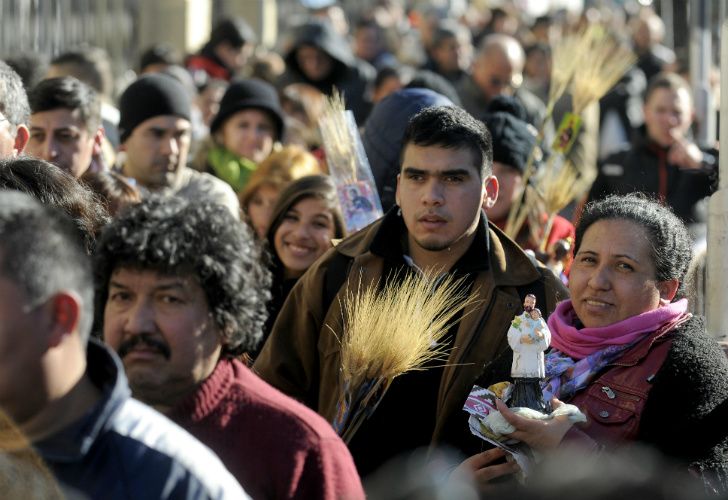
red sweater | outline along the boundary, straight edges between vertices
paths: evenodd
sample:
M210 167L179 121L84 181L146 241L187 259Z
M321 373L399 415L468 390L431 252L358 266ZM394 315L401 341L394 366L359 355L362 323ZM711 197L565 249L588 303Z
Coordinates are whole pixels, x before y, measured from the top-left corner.
M364 499L364 492L352 458L345 444L336 434L330 424L313 411L275 389L254 374L237 360L221 360L215 369L194 394L178 405L168 416L213 450L252 498L300 499Z

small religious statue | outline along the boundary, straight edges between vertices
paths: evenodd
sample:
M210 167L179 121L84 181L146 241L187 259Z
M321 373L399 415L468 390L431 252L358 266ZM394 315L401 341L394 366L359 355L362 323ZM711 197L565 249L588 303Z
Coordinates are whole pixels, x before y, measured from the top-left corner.
M541 385L541 381L545 377L544 352L550 344L551 336L549 329L540 312L536 307L536 296L529 293L524 300L524 312L513 319L507 335L509 344L513 351L513 359L511 373L514 385L509 403L510 407L527 407L547 414L551 412L550 404L544 401Z

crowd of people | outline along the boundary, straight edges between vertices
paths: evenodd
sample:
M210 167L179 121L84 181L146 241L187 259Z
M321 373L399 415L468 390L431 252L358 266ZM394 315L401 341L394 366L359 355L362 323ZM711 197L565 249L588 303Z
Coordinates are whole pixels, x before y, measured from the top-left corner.
M705 232L707 198L717 186L718 146L692 140L694 106L682 59L661 43L665 27L654 10L596 10L528 19L509 8L404 8L397 2L382 2L347 17L334 1L309 7L309 17L282 33L276 51L257 44L255 32L243 18L222 19L199 52L183 56L164 43L143 52L135 80L115 94L108 62L98 48L75 48L44 63L42 54L0 60L0 418L0 487L6 498L402 498L416 463L423 498L548 496L541 467L525 490L516 480L527 471L472 433L463 406L472 388L509 380L513 357L506 333L527 297L536 303L552 334L541 388L551 407L572 403L588 417L584 424L558 417L543 421L528 420L498 402L498 409L515 430L509 435L543 456L570 449L593 458L641 444L657 454L663 471L675 470L691 494L728 494L728 360L689 299L691 264ZM467 301L437 343L448 358L394 378L376 407L347 442L333 428L350 381L342 375L342 339L353 296L435 273L455 276ZM596 25L633 49L637 61L599 102L584 111L564 153L583 177L596 179L557 214L539 207L516 234L508 235L509 217L534 188L534 176L554 152L559 125L572 105L572 95L548 102L558 40ZM384 215L360 231L347 234L346 189L331 173L320 125L333 94L340 94L355 120ZM646 489L655 471L644 464Z

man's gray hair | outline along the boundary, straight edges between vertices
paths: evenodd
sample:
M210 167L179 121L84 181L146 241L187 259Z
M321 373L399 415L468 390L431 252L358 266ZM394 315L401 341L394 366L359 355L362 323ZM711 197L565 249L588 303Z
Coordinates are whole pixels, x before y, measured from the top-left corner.
M21 125L27 124L30 112L27 95L20 77L12 68L3 61L0 61L0 111L14 127ZM12 133L15 134L15 129L13 128Z

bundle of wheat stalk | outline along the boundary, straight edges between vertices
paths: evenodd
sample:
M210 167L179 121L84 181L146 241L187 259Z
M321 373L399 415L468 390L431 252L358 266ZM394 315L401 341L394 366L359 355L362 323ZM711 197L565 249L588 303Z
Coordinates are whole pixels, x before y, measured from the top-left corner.
M357 180L357 155L355 139L352 135L343 97L335 89L332 95L326 99L319 125L326 156L327 163L330 174L339 180L343 184L351 184Z
M572 86L573 102L573 112L579 116L591 104L599 101L621 78L636 62L636 57L633 52L618 41L610 34L601 29L587 30L586 49L578 53L577 64L579 70L574 73Z
M469 298L462 279L455 279L448 275L438 277L428 274L407 273L403 276L392 276L382 290L376 283L365 290L360 283L355 292L347 293L342 305L344 320L343 333L339 338L341 345L340 395L334 427L345 442L349 441L363 421L373 413L389 386L396 377L409 371L427 369L437 362L445 363L449 354L445 344L440 343L454 320L474 299Z
M563 95L569 87L576 71L580 58L575 56L582 51L587 39L592 36L589 29L581 32L567 35L556 44L552 53L552 67L548 99L545 117L538 134L536 144L530 153L524 170L522 186L526 186L534 171L533 167L537 150L543 140L545 125L552 117L555 104ZM524 200L524 196L518 196L508 216L505 228L505 233L514 238L527 216L526 208L521 206L520 200Z
M538 196L532 195L527 197L528 213L538 217L536 225L532 223L528 226L534 231L533 241L539 242L539 252L546 252L548 239L556 215L572 201L574 192L578 192L580 181L579 172L568 159L560 168L556 169L549 165L534 191L538 191ZM542 214L547 214L546 223L540 218Z
M634 63L636 59L633 53L622 45L600 27L595 26L586 30L573 39L568 39L555 50L552 78L557 77L556 85L563 87L564 79L570 75L574 115L582 115L587 107L599 101L619 80ZM534 188L541 198L528 201L529 193L518 198L511 208L505 230L510 237L515 238L529 214L542 202L547 211L549 223L547 231L543 231L540 246L544 247L550 231L550 227L556 214L574 199L582 195L593 181L593 176L585 176L563 157L563 153L555 153L550 157L545 170L538 178ZM524 187L533 173L530 167L524 175ZM550 108L554 107L550 96ZM556 69L562 64L562 69Z

